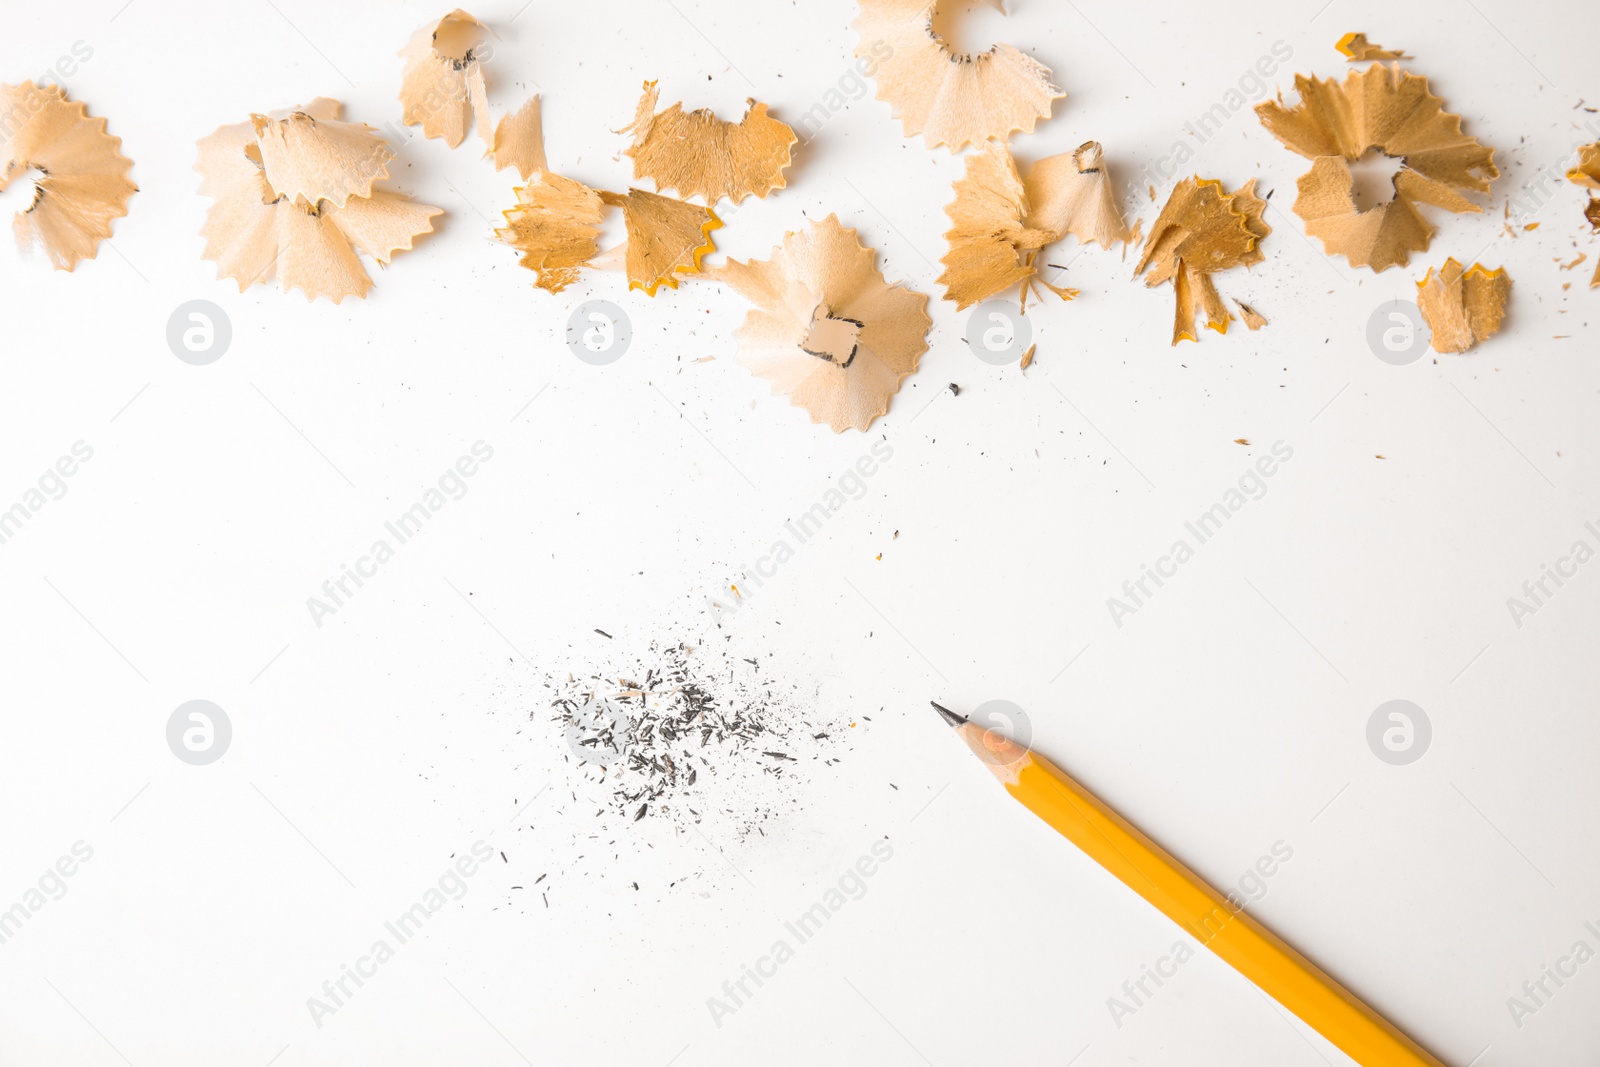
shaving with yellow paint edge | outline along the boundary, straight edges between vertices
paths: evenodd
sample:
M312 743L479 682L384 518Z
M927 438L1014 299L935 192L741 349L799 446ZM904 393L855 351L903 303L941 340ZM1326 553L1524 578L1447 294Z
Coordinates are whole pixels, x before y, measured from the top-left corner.
M1410 58L1401 51L1389 50L1369 41L1365 33L1354 32L1345 34L1336 44L1336 49L1345 56L1348 62L1380 61L1405 59Z
M520 264L535 272L535 286L557 294L576 279L580 269L598 267L598 240L605 207L621 208L627 236L623 263L630 289L640 289L653 298L661 284L676 289L681 276L700 272L702 258L716 249L710 233L723 224L710 208L634 188L623 194L591 189L580 182L541 170L525 185L517 189L518 204L503 212L507 225L496 230L496 236L522 253Z
M1600 189L1600 141L1577 148L1579 159L1577 165L1565 174L1569 181L1589 189ZM1584 212L1585 217L1595 232L1600 232L1600 200L1591 195ZM1591 288L1600 287L1600 263L1590 283Z
M1457 260L1451 258L1437 271L1431 268L1418 284L1418 306L1431 331L1431 345L1436 352L1455 354L1465 352L1498 332L1504 321L1511 288L1511 280L1503 268L1490 270L1476 263L1465 271Z
M1249 267L1265 259L1260 244L1272 231L1262 218L1267 202L1256 195L1254 179L1230 194L1218 180L1193 177L1178 183L1152 226L1134 276L1145 275L1147 288L1171 281L1176 295L1172 345L1184 340L1198 341L1195 325L1197 311L1204 310L1207 327L1225 335L1232 317L1212 279L1212 275L1241 266ZM1241 303L1248 327L1253 330L1265 324L1265 320Z
M1422 203L1459 213L1482 211L1464 192L1486 193L1499 173L1492 150L1462 132L1460 116L1444 111L1442 101L1430 92L1425 78L1376 63L1362 71L1352 71L1342 82L1296 74L1294 83L1301 101L1290 108L1279 98L1255 106L1262 124L1289 149L1312 160L1312 168L1297 181L1299 193L1292 210L1305 222L1307 233L1320 239L1327 254L1344 256L1354 266L1368 266L1379 272L1396 265L1407 265L1411 253L1426 251L1435 231L1418 209ZM1393 179L1394 196L1389 202L1362 210L1356 205L1350 165L1374 150L1402 162Z

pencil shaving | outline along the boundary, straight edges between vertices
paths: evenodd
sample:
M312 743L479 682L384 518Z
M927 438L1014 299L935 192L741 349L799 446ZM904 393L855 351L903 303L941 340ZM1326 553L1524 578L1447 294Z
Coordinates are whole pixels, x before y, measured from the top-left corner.
M546 170L547 164L542 127L542 107L540 95L535 94L517 111L502 116L495 129L492 142L486 153L492 158L497 172L513 166L526 183L535 172Z
M622 209L627 238L625 252L625 269L630 289L641 289L653 297L661 284L677 289L680 275L699 273L701 259L716 249L710 234L723 224L709 208L638 189L631 189L625 194L601 192L602 202Z
M405 59L400 94L404 125L421 125L425 137L443 139L453 149L463 141L469 128L475 127L485 146L493 145L481 53L491 33L486 25L465 11L458 8L437 21L418 30L398 54Z
M41 87L30 82L0 86L0 113L7 117L0 129L0 192L16 178L34 171L34 194L28 206L14 217L13 230L19 249L26 254L40 246L57 270L72 271L80 260L95 257L100 242L110 237L112 220L127 215L127 203L138 187L126 176L133 162L120 153L121 139L107 134L105 118L89 118L86 105L69 101L60 86Z
M341 208L351 196L370 197L375 181L388 177L387 164L395 155L375 129L364 124L346 122L297 111L280 118L257 114L250 117L255 139L251 157L259 161L268 185L280 196L314 205L324 200Z
M1070 234L1083 243L1097 243L1105 250L1130 239L1130 232L1116 204L1112 179L1104 161L1102 145L1089 140L1073 151L1041 159L1030 167L1023 186L1031 210L1027 225L1056 234L1057 238Z
M1029 213L1025 189L1009 151L1003 145L989 144L966 157L965 176L953 183L955 199L944 208L953 225L945 235L949 248L941 261L945 267L937 282L945 286L945 299L952 300L961 309L1008 290L1020 283L1031 283L1037 273L1034 264L1038 251L1052 239L1049 233L1026 226L1023 220Z
M716 248L709 234L723 224L709 208L637 189L622 194L592 189L573 180L543 170L535 172L528 184L518 189L518 204L504 213L508 225L495 231L500 238L523 253L520 264L535 272L537 286L555 294L573 282L581 269L621 269L626 273L630 289L641 289L653 297L661 285L677 288L681 276L699 272L701 259ZM601 255L597 243L606 207L621 208L627 240Z
M1364 33L1353 32L1347 34L1336 43L1337 50L1345 56L1349 62L1397 60L1410 58L1400 51L1387 50L1369 40Z
M1462 353L1497 333L1503 324L1512 281L1502 268L1489 270L1476 263L1465 271L1455 258L1450 258L1436 273L1431 267L1424 279L1418 283L1418 306L1431 331L1431 344L1435 351L1442 353Z
M814 423L829 425L836 433L851 427L862 432L887 411L891 399L927 349L926 334L931 325L926 296L885 280L876 266L876 252L862 245L857 234L832 215L802 231L788 233L767 261L729 261L708 276L726 282L755 304L736 333L739 363L770 382L774 395L787 395L793 405L805 409Z
M968 145L992 140L1004 142L1016 131L1031 132L1039 119L1049 117L1053 101L1066 95L1051 83L1049 69L1011 45L999 44L981 54L956 54L933 27L933 14L939 0L860 0L860 13L853 25L860 37L855 54L876 68L877 99L889 102L908 136L922 135L930 147L946 146L953 154ZM1000 0L990 0L991 6L1003 11Z
M650 177L658 189L675 191L684 197L700 195L711 205L726 197L737 205L750 195L763 199L772 189L786 187L782 171L790 165L792 146L798 141L791 127L769 116L767 105L750 99L746 115L737 123L723 121L707 109L685 112L680 102L657 114L658 89L655 81L645 82L633 123L619 132L633 132L633 143L624 153L633 159L634 177Z
M214 199L201 232L207 242L202 257L217 264L219 277L232 278L241 289L276 278L285 291L300 289L309 301L323 295L338 304L346 296L364 297L373 283L358 259L358 251L386 266L396 252L412 249L415 238L432 230L432 219L443 211L366 182L367 195L356 195L355 183L330 179L325 173L326 153L314 167L293 155L305 145L322 143L306 133L305 125L365 131L370 128L339 122L340 102L323 98L277 117L253 116L250 121L221 127L198 142L196 169L202 174L201 193ZM308 181L347 192L342 205L327 197L312 200L277 187L271 175L284 175L291 187L305 187ZM376 136L340 134L342 140L365 145ZM285 134L283 123L291 119L301 132ZM276 170L268 171L267 159L276 161ZM358 161L376 156L345 156Z
M518 205L504 212L507 225L495 233L522 253L520 264L535 273L535 286L556 294L575 281L581 268L589 264L598 252L598 239L605 209L599 193L573 180L545 171L538 171L526 185L517 189Z
M1427 204L1458 213L1482 211L1464 192L1485 193L1498 174L1493 151L1462 132L1460 116L1444 111L1442 101L1431 93L1426 79L1377 63L1361 72L1353 71L1341 82L1296 74L1295 85L1301 101L1290 109L1280 98L1257 105L1256 111L1264 126L1287 147L1312 161L1312 168L1298 180L1299 195L1292 209L1306 222L1306 231L1321 240L1327 253L1345 256L1353 266L1369 266L1376 272L1408 263L1411 253L1427 250L1434 231L1420 212L1419 205ZM1356 206L1350 165L1372 149L1402 162L1393 180L1393 198L1388 203L1362 210Z
M1066 300L1078 295L1076 290L1056 286L1038 277L1037 260L1041 249L1071 233L1084 243L1095 242L1106 248L1129 239L1130 233L1118 210L1100 144L1090 140L1074 151L1035 162L1024 182L1007 147L992 143L967 156L965 176L953 183L955 199L944 209L954 225L944 234L949 246L939 283L946 287L945 297L962 309L1021 284L1024 309L1029 294L1041 287Z
M1268 324L1268 320L1257 312L1252 306L1241 301L1234 300L1240 311L1242 320L1248 329L1253 332Z
M1172 281L1175 297L1173 345L1184 339L1198 340L1194 325L1198 309L1206 312L1206 326L1223 334L1232 319L1210 275L1263 261L1260 244L1272 231L1263 218L1266 202L1254 193L1254 179L1230 195L1217 180L1193 178L1177 183L1151 229L1134 275L1144 275L1148 288Z

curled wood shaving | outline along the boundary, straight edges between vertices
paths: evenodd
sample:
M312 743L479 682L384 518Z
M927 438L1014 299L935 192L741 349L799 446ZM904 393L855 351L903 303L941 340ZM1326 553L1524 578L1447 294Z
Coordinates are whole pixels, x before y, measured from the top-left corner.
M1073 151L1041 159L1030 167L1023 186L1031 211L1027 221L1028 226L1056 234L1057 239L1070 233L1084 243L1098 243L1104 250L1129 240L1131 235L1117 207L1112 179L1105 163L1102 146L1097 141L1087 141Z
M388 177L387 164L395 155L375 129L362 123L350 123L297 111L280 118L257 114L250 116L255 143L246 152L261 164L265 179L277 195L315 205L325 200L341 208L351 196L370 197L375 181Z
M632 132L635 140L625 153L633 159L634 178L650 177L659 189L676 191L684 197L700 195L710 205L725 197L739 205L747 196L765 197L771 190L786 186L782 173L790 164L792 146L798 141L791 127L769 116L767 105L750 99L747 114L737 123L725 122L707 109L685 112L680 102L657 114L658 89L655 81L646 82L633 123L618 132Z
M127 203L138 187L126 176L133 163L120 152L121 139L107 134L105 118L89 118L85 104L70 102L59 86L41 87L31 82L0 86L0 155L0 192L18 177L34 170L34 194L28 206L14 217L13 230L19 249L26 253L39 245L57 270L72 271L80 260L94 257L101 241L110 237L112 220L127 215Z
M946 268L938 280L946 287L945 297L962 309L1021 284L1024 308L1029 294L1040 286L1067 300L1077 295L1077 290L1054 286L1038 276L1036 263L1041 249L1069 234L1107 249L1132 237L1116 206L1112 184L1099 143L1090 140L1074 151L1042 159L1032 166L1024 183L1008 149L993 142L966 157L966 175L953 184L955 199L944 209L954 225L945 235L949 248L942 261Z
M1217 180L1192 178L1177 183L1151 229L1134 275L1144 275L1148 288L1172 281L1175 293L1173 344L1198 338L1193 329L1197 308L1205 309L1207 326L1223 334L1232 318L1209 276L1241 266L1250 267L1265 258L1259 245L1272 230L1264 220L1265 201L1254 193L1254 179L1230 195Z
M503 115L496 127L491 145L486 153L492 157L497 171L514 166L524 181L529 180L534 173L546 169L547 165L542 128L541 97L535 93L518 111Z
M766 261L729 261L708 276L729 283L755 305L737 332L738 362L771 382L773 394L789 396L792 405L806 409L813 421L841 432L849 428L863 431L888 410L890 399L927 349L926 334L931 325L926 296L885 280L875 265L876 253L862 245L855 230L843 227L834 215L801 231L789 233Z
M1023 220L1029 213L1025 189L1009 151L1003 145L989 144L966 157L965 176L954 183L955 199L944 208L953 225L944 235L950 248L942 259L945 269L937 281L945 287L945 297L962 309L1007 290L1020 283L1031 283L1037 273L1034 264L1038 251L1052 239L1051 233L1026 226Z
M578 272L596 256L604 207L599 193L574 180L541 170L524 186L517 189L518 204L503 213L507 224L495 233L522 253L520 264L535 273L535 286L552 293L560 292L577 279Z
M1464 271L1460 263L1451 257L1436 273L1431 267L1424 279L1418 283L1418 306L1431 331L1431 346L1439 353L1462 353L1498 332L1503 324L1512 281L1502 268L1489 270L1476 263Z
M421 124L425 138L442 138L452 149L460 144L473 124L485 146L492 145L486 86L480 53L491 32L485 24L459 8L442 18L419 29L398 54L405 59L400 94L403 110L402 121L407 125Z
M432 231L432 219L443 211L365 182L366 195L354 191L362 184L329 169L328 160L365 160L368 156L320 152L324 135L315 131L337 130L334 143L370 146L369 128L339 122L340 102L323 98L278 117L253 116L250 121L221 127L198 142L196 169L202 175L201 193L214 199L201 232L207 243L202 257L217 264L219 276L234 279L241 290L276 277L285 291L300 289L309 300L323 295L337 303L347 296L365 297L372 284L356 253L363 253L386 266L397 251L412 249L415 237ZM342 203L289 192L273 183L273 175L280 175L289 187L335 189L345 194ZM318 162L314 167L295 155L309 145ZM356 169L364 175L371 167L363 162Z
M1460 213L1482 211L1464 192L1486 192L1499 171L1493 162L1494 151L1461 132L1461 117L1444 111L1442 101L1429 91L1427 79L1378 63L1362 71L1353 71L1341 82L1296 74L1295 83L1301 102L1290 108L1280 98L1256 106L1260 121L1288 148L1312 160L1312 169L1298 180L1299 195L1292 209L1306 222L1306 231L1321 240L1327 253L1345 256L1353 266L1370 266L1375 272L1407 263L1412 252L1426 251L1434 231L1418 209L1423 203ZM1353 196L1354 183L1348 164L1375 149L1403 162L1394 179L1394 199L1365 211L1357 208Z
M637 189L621 194L591 189L580 182L540 170L517 192L518 204L503 213L508 223L495 234L523 253L520 263L536 273L535 285L554 294L573 282L581 268L611 266L600 257L597 242L605 207L621 208L627 237L619 263L626 272L630 289L641 289L653 297L662 284L676 289L680 276L699 272L701 259L715 249L710 233L723 224L709 208Z
M723 224L709 208L638 189L630 189L626 194L600 193L603 203L622 208L627 237L625 265L630 289L641 289L653 297L661 284L677 289L679 276L699 272L701 259L716 248L709 234Z
M860 0L860 13L853 25L860 37L855 55L876 67L877 99L890 103L908 136L922 135L930 147L946 146L951 152L990 140L1005 142L1014 131L1031 132L1037 120L1050 116L1052 101L1066 95L1050 82L1050 70L1011 45L998 44L980 55L956 54L933 27L933 12L939 0Z

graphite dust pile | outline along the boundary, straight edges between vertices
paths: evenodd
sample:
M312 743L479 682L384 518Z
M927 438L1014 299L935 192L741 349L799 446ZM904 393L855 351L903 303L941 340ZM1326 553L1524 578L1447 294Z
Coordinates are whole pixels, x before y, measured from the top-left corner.
M802 691L798 683L780 679L757 658L739 658L714 639L702 646L655 644L621 668L613 667L553 685L547 711L572 772L568 787L574 806L589 798L603 822L630 824L649 819L666 820L680 831L705 823L725 835L765 834L770 821L797 808L818 769L836 764L838 747L859 724L847 714L823 713L814 694Z

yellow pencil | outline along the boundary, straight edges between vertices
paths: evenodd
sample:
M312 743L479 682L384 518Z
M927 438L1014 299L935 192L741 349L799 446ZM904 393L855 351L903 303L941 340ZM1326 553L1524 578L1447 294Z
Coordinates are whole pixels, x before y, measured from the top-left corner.
M987 730L935 703L935 707L1001 782L1006 791L1266 993L1364 1067L1440 1067L1444 1065L1351 994L1320 969L1224 897L1046 759L991 730Z

